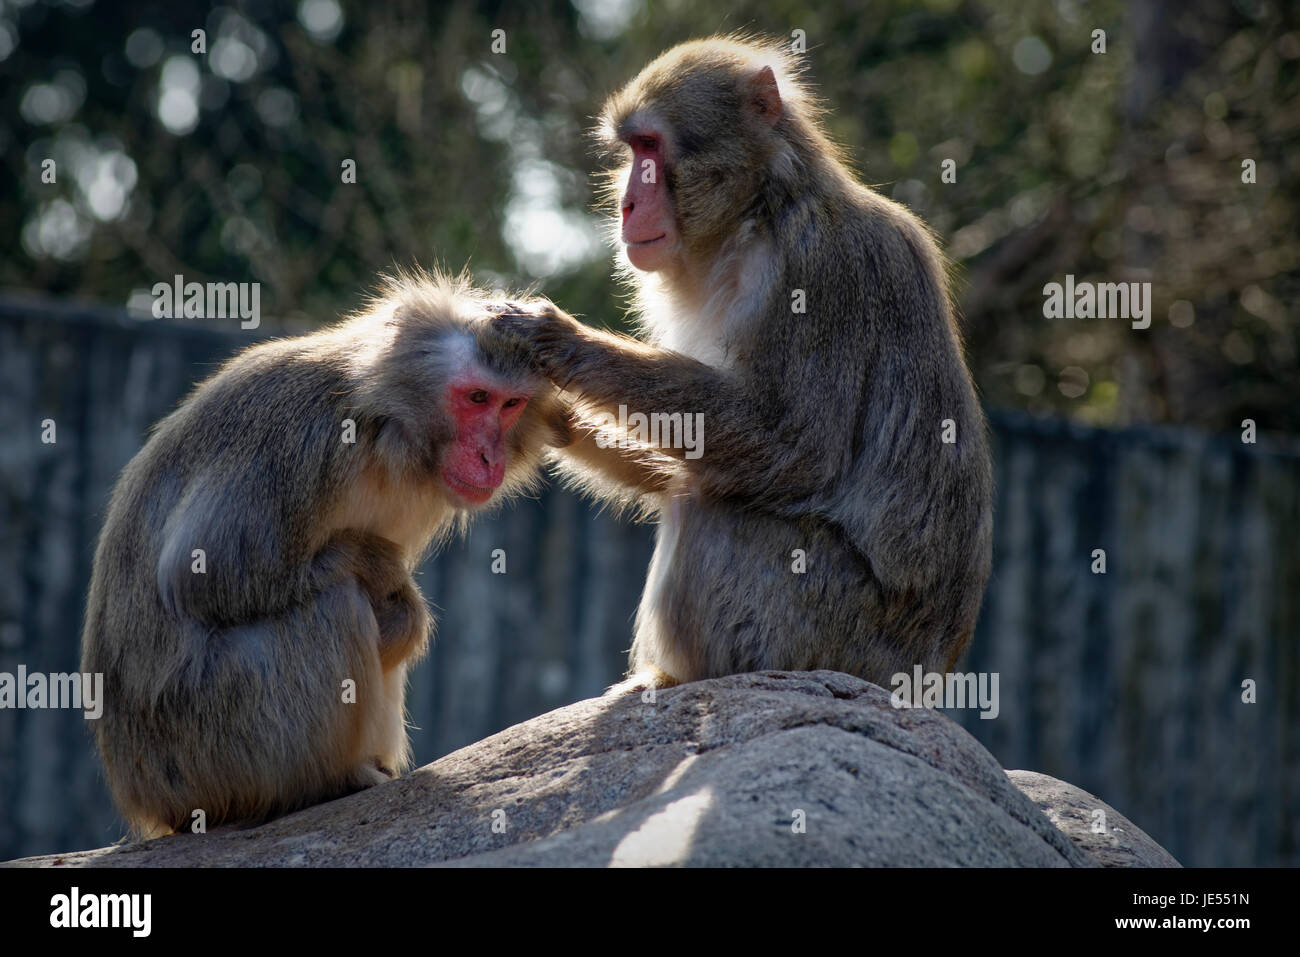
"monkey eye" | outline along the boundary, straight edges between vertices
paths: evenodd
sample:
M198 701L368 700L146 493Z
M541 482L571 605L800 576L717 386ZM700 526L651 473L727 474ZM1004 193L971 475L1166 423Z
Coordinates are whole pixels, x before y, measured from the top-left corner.
M469 395L470 401L477 404L482 404L488 402L488 393L483 390L476 390Z
M521 401L521 399L517 397L512 397L506 401L503 405L503 407L508 408L512 408L518 405Z
M652 151L658 148L658 141L656 137L650 136L639 136L634 139L634 146L647 151Z

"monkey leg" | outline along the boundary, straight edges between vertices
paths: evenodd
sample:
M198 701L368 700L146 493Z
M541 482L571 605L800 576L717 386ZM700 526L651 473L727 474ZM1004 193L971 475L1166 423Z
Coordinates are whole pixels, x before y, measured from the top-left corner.
M313 603L249 624L218 630L192 620L182 625L179 666L160 676L157 687L144 689L116 678L117 699L97 730L111 789L137 834L188 829L196 810L202 810L210 827L225 822L253 823L388 780L384 769L405 769L408 751L402 711L405 671L403 664L385 673L378 654L379 626L368 596L356 582L344 582L323 590Z
M335 577L361 588L370 605L375 627L375 647L379 656L381 677L376 706L368 710L364 741L349 790L371 786L404 771L410 765L411 755L405 724L405 691L407 667L425 653L434 623L423 597L413 580L403 552L394 542L362 530L350 529L337 532L317 555L316 564L326 566Z
M664 512L637 620L631 667L634 673L656 666L683 682L752 671L829 669L849 673L886 687L896 673L910 674L915 664L931 671L941 669L950 657L952 637L969 628L933 606L929 593L921 589L886 590L867 561L836 527L815 517L792 519L736 507L726 502L685 499Z

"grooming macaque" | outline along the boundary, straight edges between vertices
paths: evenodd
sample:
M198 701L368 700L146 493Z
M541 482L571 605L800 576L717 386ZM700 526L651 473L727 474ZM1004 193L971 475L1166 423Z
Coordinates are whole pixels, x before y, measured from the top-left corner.
M457 280L418 275L392 280L365 311L312 335L257 344L231 359L163 421L117 482L95 557L83 642L83 669L105 674L106 708L94 731L112 793L135 834L146 837L188 828L194 810L203 810L207 824L257 821L381 782L409 766L404 701L407 668L425 649L433 623L411 572L429 546L465 524L470 513L534 483L544 445L569 442L567 413L551 386L530 370L527 350L492 329L490 316L507 308Z
M836 669L886 685L894 672L950 669L970 640L990 567L992 480L985 425L962 354L940 253L919 219L856 181L825 134L790 57L778 45L715 38L681 45L662 55L607 102L600 129L602 140L625 158L608 186L621 212L620 236L646 342L598 332L545 305L494 320L532 346L539 368L592 413L703 414L704 454L695 459L662 442L651 451L581 442L565 460L587 486L659 512L657 543L636 622L628 689L762 669Z

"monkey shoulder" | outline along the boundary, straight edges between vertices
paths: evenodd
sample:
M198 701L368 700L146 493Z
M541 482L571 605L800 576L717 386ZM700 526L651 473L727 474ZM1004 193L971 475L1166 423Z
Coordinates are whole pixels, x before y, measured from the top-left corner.
M309 501L320 496L327 477L352 471L340 465L357 447L347 443L345 397L351 389L341 363L312 349L311 337L262 342L230 358L217 373L198 385L179 407L156 426L153 436L124 473L120 485L154 497L158 507L196 505L194 496L227 502L227 506L243 510L259 500Z
M310 337L263 342L234 356L216 374L199 385L178 410L196 434L219 441L227 429L249 435L272 434L282 440L293 440L293 431L303 429L323 415L332 415L353 389L343 359L313 348Z

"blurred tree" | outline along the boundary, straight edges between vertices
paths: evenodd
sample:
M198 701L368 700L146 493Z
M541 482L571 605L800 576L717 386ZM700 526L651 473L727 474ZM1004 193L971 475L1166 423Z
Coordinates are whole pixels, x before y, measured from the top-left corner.
M1300 377L1294 304L1300 296L1300 29L1295 6L1284 0L1000 3L947 0L863 4L740 0L722 12L692 1L603 0L360 4L325 0L207 5L0 0L0 151L13 189L0 194L0 283L120 303L179 272L191 280L260 281L264 309L293 324L323 321L354 305L376 271L413 261L471 267L489 282L536 281L567 308L604 324L620 321L594 201L586 132L604 96L662 49L690 36L735 30L806 37L808 69L831 111L827 120L867 180L929 219L953 257L974 371L988 403L1112 424L1159 420L1230 429L1249 416L1264 429L1300 430ZM1137 331L1122 319L1045 319L1043 286L1068 274L1083 282L1152 282L1151 328ZM193 30L205 30L206 51L193 53ZM955 183L941 180L943 161L954 160ZM1254 161L1254 183L1243 183L1244 160ZM343 180L347 160L355 161L355 183Z

